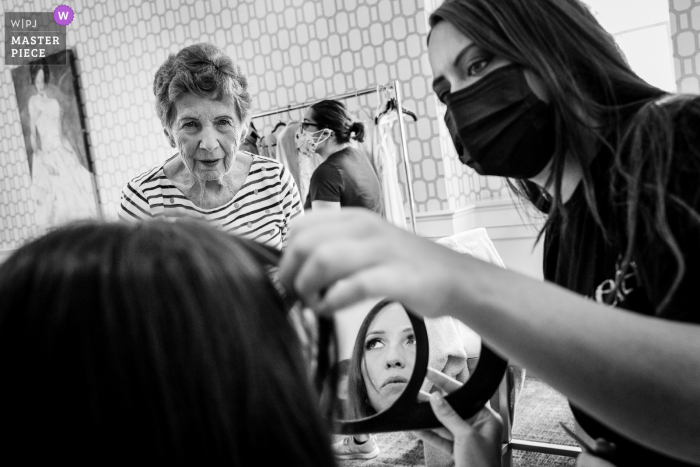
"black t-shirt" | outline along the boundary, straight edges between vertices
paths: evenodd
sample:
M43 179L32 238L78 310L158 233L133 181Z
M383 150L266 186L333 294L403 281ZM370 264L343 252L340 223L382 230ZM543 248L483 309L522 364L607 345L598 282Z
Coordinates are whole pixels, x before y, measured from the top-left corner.
M309 192L304 206L305 210L312 209L312 201L340 202L341 207L362 207L383 215L383 207L381 190L378 178L367 157L357 149L348 147L331 155L315 169L310 181Z
M565 205L567 215L567 227L563 235L560 223L550 225L546 231L544 255L544 275L546 279L594 300L645 315L657 315L655 310L675 276L676 264L668 250L656 253L659 247L659 238L638 237L634 265L622 276L620 264L625 251L626 237L624 233L625 205L611 201L610 179L614 156L608 151L602 151L591 164L592 179L596 195L596 204L603 224L609 227L609 235L606 241L585 200L582 182ZM697 290L700 285L700 229L691 223L688 215L667 203L669 225L677 240L685 262L685 274L670 303L658 317L678 321L700 323L700 308L697 304ZM616 465L661 465L665 466L688 465L644 448L603 425L573 405L572 410L581 427L595 439L600 437L617 444ZM674 118L674 163L688 157L698 159L700 152L700 97ZM690 162L686 159L683 166L694 166L694 170L675 170L671 178L671 189L699 212L700 161ZM620 190L623 199L627 192ZM619 288L614 286L618 278Z

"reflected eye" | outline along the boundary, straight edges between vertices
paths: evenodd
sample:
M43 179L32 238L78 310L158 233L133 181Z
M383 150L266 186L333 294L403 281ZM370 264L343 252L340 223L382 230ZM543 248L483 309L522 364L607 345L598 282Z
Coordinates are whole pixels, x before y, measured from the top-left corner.
M407 345L411 346L415 346L416 344L416 342L415 335L411 334L412 335L407 336Z
M365 344L365 350L372 350L385 347L385 345L381 339L377 338L375 338L368 340Z

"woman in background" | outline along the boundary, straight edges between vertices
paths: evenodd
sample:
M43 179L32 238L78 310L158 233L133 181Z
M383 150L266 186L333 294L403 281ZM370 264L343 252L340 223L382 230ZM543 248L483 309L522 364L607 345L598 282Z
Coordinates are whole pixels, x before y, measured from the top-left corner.
M69 464L74 465L334 465L327 428L323 425L298 337L289 320L290 311L267 274L270 251L254 242L223 233L203 224L154 222L141 223L85 224L65 226L20 248L0 266L0 418L4 459L20 459L27 465Z
M173 220L184 218L201 219L221 229L278 248L283 246L291 219L302 213L302 205L296 185L289 172L278 161L237 150L249 127L252 99L248 91L248 81L238 65L219 48L211 44L203 43L190 46L170 55L157 71L153 85L157 112L171 147L178 149L178 153L128 182L122 191L119 218L128 221L162 218Z
M382 215L383 211L381 188L377 176L366 155L351 145L350 140L364 141L364 125L360 122L353 122L344 105L338 101L324 100L312 105L307 111L297 134L297 146L302 156L311 157L315 151L324 160L314 171L309 184L309 192L304 205L305 209L339 209L343 207L362 207Z

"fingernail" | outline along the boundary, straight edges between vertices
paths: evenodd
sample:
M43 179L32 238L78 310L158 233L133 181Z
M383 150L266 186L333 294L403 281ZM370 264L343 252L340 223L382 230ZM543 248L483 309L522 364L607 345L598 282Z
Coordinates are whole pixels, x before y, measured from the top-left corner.
M441 393L436 391L437 392L432 393L431 396L431 402L435 404L436 405L441 405L445 404L445 400L442 394Z

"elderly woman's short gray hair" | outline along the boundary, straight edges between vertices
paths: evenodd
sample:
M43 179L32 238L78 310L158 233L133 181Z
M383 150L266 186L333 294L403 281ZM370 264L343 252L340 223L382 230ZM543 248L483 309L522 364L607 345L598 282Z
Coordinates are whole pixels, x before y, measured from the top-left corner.
M156 99L156 111L165 129L169 129L174 115L174 103L177 98L184 94L190 93L198 96L216 99L231 98L235 104L238 115L242 122L246 121L250 113L252 100L248 90L248 81L238 65L220 48L210 43L201 43L186 47L175 54L170 54L168 58L160 67L156 73L153 88Z

